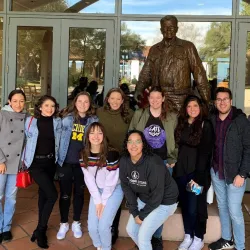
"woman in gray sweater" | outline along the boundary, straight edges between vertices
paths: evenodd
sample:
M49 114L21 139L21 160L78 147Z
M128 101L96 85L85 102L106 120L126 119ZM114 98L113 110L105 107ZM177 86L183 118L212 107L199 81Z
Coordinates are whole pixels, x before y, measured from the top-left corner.
M3 241L9 241L12 239L11 228L12 220L15 209L16 197L17 190L16 183L16 177L20 160L24 139L24 123L26 114L23 112L26 99L25 95L23 91L18 89L10 92L8 99L8 104L4 106L0 112L0 243ZM2 206L3 197L5 197L4 210Z

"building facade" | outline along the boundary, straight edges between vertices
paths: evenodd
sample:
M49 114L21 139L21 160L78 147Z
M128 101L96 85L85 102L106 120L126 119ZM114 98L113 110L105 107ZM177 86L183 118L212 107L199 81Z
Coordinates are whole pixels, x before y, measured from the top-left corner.
M51 94L56 97L62 108L72 98L71 91L78 85L80 77L87 76L90 83L93 79L99 83L98 92L105 92L121 83L127 83L131 91L134 89L141 69L151 46L162 39L159 22L162 17L168 14L176 15L179 21L178 37L192 41L196 46L205 68L211 85L215 86L226 82L233 92L234 103L250 116L250 0L168 0L47 0L0 0L0 77L1 105L5 102L10 91L16 87L20 87L25 91L28 101L28 108L32 109L34 103L41 94Z

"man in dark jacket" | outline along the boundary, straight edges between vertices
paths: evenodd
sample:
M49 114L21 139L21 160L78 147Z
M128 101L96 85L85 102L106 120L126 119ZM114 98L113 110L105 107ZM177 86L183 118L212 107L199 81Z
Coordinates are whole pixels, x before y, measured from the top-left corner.
M215 96L215 105L218 111L210 117L215 131L216 141L215 143L211 174L212 181L216 195L219 211L222 233L222 238L208 246L210 250L226 249L230 249L234 247L234 244L236 250L245 250L245 234L244 219L242 211L242 201L246 186L246 179L250 170L250 123L243 112L232 105L232 93L228 88L220 87L216 89ZM232 234L234 239L235 242L232 241Z

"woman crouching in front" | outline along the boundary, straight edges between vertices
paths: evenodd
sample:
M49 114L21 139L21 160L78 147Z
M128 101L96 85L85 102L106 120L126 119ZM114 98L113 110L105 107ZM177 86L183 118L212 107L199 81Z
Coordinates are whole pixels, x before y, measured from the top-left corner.
M111 250L111 228L113 221L123 199L123 194L119 179L119 170L118 166L119 162L119 153L116 151L108 147L107 141L103 125L97 122L93 122L89 127L86 134L86 141L84 150L82 152L82 159L80 162L84 175L85 183L91 195L89 204L88 219L88 226L89 234L93 242L93 245L99 250Z
M160 157L152 153L150 148L142 132L137 130L133 130L128 132L127 136L124 143L124 155L120 161L120 178L123 191L127 200L127 204L131 215L126 228L128 233L140 250L152 250L151 239L154 233L175 211L177 207L178 189L176 184Z

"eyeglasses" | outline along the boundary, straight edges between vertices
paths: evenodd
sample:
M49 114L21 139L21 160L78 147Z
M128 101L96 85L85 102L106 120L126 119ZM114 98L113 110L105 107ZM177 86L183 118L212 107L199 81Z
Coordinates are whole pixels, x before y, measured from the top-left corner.
M128 139L127 144L131 145L135 144L133 145L138 145L142 143L142 140L137 140L135 141L129 140Z
M227 103L231 100L230 99L228 96L227 98L221 99L220 98L216 99L216 102L220 103L224 102L222 103Z

